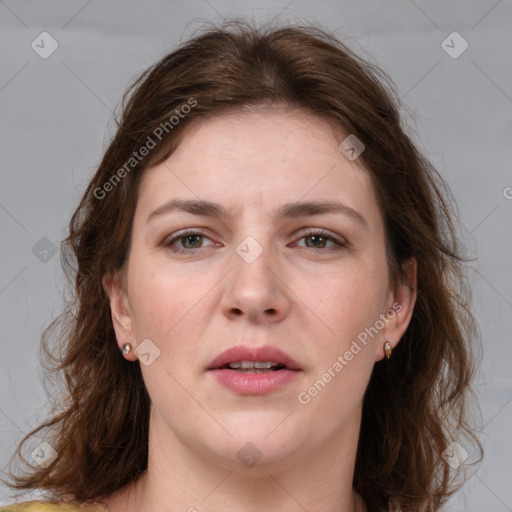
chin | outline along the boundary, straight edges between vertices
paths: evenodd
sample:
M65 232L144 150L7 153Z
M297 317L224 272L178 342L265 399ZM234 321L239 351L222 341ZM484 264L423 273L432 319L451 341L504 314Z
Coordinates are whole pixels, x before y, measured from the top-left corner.
M229 471L256 476L268 477L268 472L286 471L292 468L296 463L298 456L297 450L301 447L299 442L297 447L287 444L284 446L282 440L277 439L272 443L268 439L264 441L234 440L230 447L224 451L219 452L218 446L212 447L217 464L224 467Z
M289 411L285 413L280 411L275 413L238 413L235 421L231 417L231 421L225 420L223 424L233 437L224 434L221 439L202 439L208 444L210 449L222 465L228 466L230 470L238 471L248 469L254 472L258 469L262 471L278 465L286 465L287 461L291 464L291 458L296 457L306 441L305 434L309 429L299 428L296 422L298 418L287 417Z

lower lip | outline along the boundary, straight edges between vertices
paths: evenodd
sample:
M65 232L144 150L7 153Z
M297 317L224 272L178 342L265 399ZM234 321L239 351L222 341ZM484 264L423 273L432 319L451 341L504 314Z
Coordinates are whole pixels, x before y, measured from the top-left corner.
M285 385L303 373L299 370L292 370L284 369L270 372L254 373L244 373L228 369L217 369L210 370L222 385L231 390L239 394L248 395L261 395L269 393Z

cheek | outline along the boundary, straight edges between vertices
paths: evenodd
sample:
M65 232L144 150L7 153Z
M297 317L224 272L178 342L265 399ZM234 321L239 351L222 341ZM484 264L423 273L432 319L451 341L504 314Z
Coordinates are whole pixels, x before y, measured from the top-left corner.
M152 338L161 343L166 339L172 336L180 327L180 319L184 319L205 292L199 285L200 277L187 277L178 269L162 264L159 258L153 258L149 255L141 256L134 254L130 261L129 278L130 288L129 293L131 298L130 302L133 316L137 339Z
M314 279L304 276L295 283L294 291L304 304L301 308L308 307L306 312L309 320L317 325L317 343L325 344L324 348L333 347L326 352L344 349L362 331L375 323L382 311L387 288L387 271L385 265L377 264L373 260L363 263L354 261L340 267L338 271L316 275Z
M380 336L371 330L382 312L381 308L385 291L385 280L372 272L359 271L341 273L320 282L316 293L310 292L307 303L316 304L315 315L308 315L309 323L308 329L309 337L315 341L310 347L310 353L316 364L311 374L307 379L298 399L300 404L309 403L304 410L321 417L326 424L337 424L351 417L351 411L355 411L360 404L375 362L375 348Z
M137 343L147 338L154 342L160 350L159 364L173 369L173 373L177 375L185 371L184 367L193 365L197 360L198 345L204 337L212 315L218 307L218 302L215 287L219 280L219 275L197 268L181 268L177 265L172 265L163 258L145 254L132 260L132 272L129 276L131 304Z

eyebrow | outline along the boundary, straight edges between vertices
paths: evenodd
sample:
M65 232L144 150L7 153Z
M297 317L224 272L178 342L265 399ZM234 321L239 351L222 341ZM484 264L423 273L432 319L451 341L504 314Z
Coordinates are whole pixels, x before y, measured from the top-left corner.
M310 201L304 202L288 203L279 208L275 214L277 218L294 218L332 213L339 213L349 217L355 220L363 226L368 228L368 223L362 215L352 208L342 203L335 201L324 201L316 202ZM216 218L229 217L229 212L222 205L213 202L201 200L171 200L156 209L148 215L146 223L154 218L171 212L178 211L200 216L208 216Z

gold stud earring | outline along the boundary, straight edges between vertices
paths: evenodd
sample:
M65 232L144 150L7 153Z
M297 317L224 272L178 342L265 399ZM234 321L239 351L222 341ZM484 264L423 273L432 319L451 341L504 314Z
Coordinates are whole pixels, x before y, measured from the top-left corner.
M392 348L390 343L387 340L384 345L384 349L387 360L388 359L390 358L392 352Z

